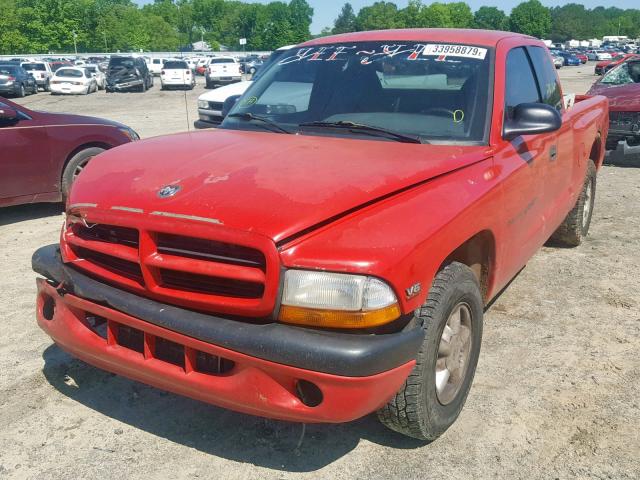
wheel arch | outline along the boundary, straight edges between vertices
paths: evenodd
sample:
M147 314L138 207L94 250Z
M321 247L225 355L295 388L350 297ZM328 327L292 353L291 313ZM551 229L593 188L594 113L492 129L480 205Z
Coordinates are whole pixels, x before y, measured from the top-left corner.
M588 159L590 159L594 161L597 170L599 170L603 163L605 154L604 149L604 143L602 140L602 136L599 130L591 148Z
M496 248L496 243L494 235L491 230L482 230L465 241L451 252L439 266L438 271L442 270L445 266L453 262L458 262L467 266L472 270L478 281L484 303L488 302L493 283Z

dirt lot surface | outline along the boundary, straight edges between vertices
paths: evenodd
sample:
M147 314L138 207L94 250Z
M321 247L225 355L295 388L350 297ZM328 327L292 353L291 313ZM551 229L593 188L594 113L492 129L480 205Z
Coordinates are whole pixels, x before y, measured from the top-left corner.
M462 415L454 426L433 444L423 445L385 430L372 415L350 424L306 426L277 422L234 413L171 394L95 369L63 353L36 325L34 318L35 275L30 268L30 255L39 246L56 242L62 221L60 205L25 206L0 210L0 259L4 282L0 295L0 478L67 479L98 478L322 478L382 478L635 479L640 478L640 189L640 169L604 168L600 173L591 235L579 249L543 248L486 314L483 348L475 381ZM129 124L145 137L187 129L183 93L153 90L146 94L101 94L72 98L54 97L41 93L20 102L35 108L105 116ZM561 69L566 90L582 94L595 79L591 66ZM187 93L191 122L195 117L195 99L203 88Z

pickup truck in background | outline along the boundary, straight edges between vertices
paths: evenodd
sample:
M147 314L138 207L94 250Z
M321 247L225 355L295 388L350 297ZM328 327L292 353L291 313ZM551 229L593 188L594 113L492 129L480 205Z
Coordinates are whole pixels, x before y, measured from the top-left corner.
M93 365L163 389L245 413L298 422L347 422L373 412L391 429L422 440L435 440L457 419L469 392L480 353L484 309L550 237L556 245L578 246L589 231L598 170L602 164L608 127L607 101L603 96L580 97L568 108L549 52L540 40L518 34L482 30L416 29L363 32L315 39L290 50L267 69L235 103L219 129L153 138L98 155L81 173L70 192L60 244L40 248L31 259L38 278L37 323L63 349Z
M240 70L240 64L234 57L215 57L210 60L205 75L206 88L212 88L218 85L223 85L242 81L242 74Z

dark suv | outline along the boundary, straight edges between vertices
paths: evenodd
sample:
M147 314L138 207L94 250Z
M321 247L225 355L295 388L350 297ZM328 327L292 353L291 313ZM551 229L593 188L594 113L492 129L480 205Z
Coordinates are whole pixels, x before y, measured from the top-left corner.
M0 96L11 95L19 97L23 97L28 93L37 93L38 87L35 78L18 64L16 63L5 63L0 65Z
M130 56L112 56L108 65L106 77L106 92L109 93L116 91L128 91L135 90L144 92L153 86L153 76L149 71L143 58Z

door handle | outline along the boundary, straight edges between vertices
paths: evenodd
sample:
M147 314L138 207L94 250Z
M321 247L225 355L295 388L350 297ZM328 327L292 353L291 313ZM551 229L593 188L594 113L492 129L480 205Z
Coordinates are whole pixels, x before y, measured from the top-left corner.
M556 145L552 145L550 148L550 153L549 155L550 161L555 161L557 157L557 147Z

